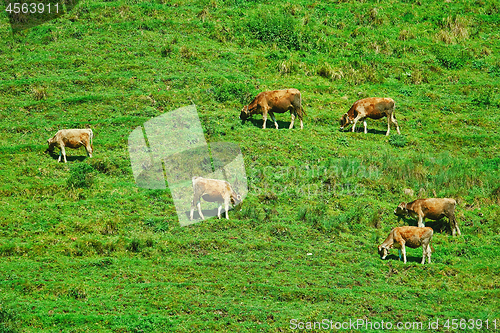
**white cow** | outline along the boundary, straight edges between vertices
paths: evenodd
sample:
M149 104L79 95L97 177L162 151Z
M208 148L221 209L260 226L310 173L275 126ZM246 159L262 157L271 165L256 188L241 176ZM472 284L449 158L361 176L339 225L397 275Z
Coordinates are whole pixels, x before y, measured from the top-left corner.
M192 180L194 194L191 206L190 216L190 220L193 220L194 207L197 206L200 217L204 219L201 209L201 198L209 202L219 202L218 213L219 220L221 217L221 213L222 205L224 202L226 219L230 219L228 217L229 203L235 205L241 202L241 196L234 192L228 181L213 179L208 179L200 177L193 177Z
M60 148L60 152L58 162L62 161L61 160L61 156L62 154L65 163L67 162L66 157L65 147L74 148L78 148L84 146L86 150L89 157L92 157L93 148L92 145L93 133L91 129L64 129L58 131L53 137L47 140L48 146L48 151L52 153L55 147Z

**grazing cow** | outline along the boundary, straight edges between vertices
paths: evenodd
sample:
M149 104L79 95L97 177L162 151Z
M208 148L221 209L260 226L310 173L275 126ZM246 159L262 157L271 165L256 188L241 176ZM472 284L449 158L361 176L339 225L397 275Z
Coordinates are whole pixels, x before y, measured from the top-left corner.
M421 264L425 264L425 258L427 257L429 263L431 263L431 253L432 253L430 244L433 234L433 229L429 227L424 227L422 228L410 226L405 226L401 227L397 227L392 229L389 235L383 243L377 247L382 260L386 258L390 249L394 247L399 250L399 259L401 259L401 252L403 255L404 263L406 263L406 251L405 247L416 248L422 246L423 250L423 255Z
M84 146L86 150L89 157L92 157L93 148L92 143L93 137L93 133L91 129L64 129L58 131L53 137L47 140L48 146L48 151L52 153L55 147L60 148L60 152L58 162L62 161L61 160L61 156L62 154L65 163L67 162L66 157L65 147L74 148L78 148Z
M395 104L394 100L390 98L379 98L373 97L359 100L354 103L347 113L346 113L341 117L340 122L341 130L350 123L353 123L352 132L354 132L356 124L358 121L362 120L364 124L364 133L367 134L367 127L366 118L379 119L386 116L388 120L388 128L385 136L389 135L391 122L396 125L397 133L401 134L394 114Z
M278 125L275 118L274 113L284 113L290 110L291 116L291 123L289 129L293 128L294 122L296 115L300 120L300 126L303 130L303 117L305 113L301 103L301 94L299 90L295 89L288 89L284 90L268 91L259 93L250 104L244 107L241 112L240 117L241 120L245 120L255 114L263 114L263 129L266 128L267 117L268 113L275 125L276 129L278 129Z
M449 198L429 198L427 199L420 199L407 203L401 202L394 212L395 215L400 216L408 215L414 217L418 217L418 227L424 227L425 218L433 220L438 220L446 216L449 220L451 231L454 237L456 234L461 235L455 215L456 200Z
M197 205L198 211L201 218L204 219L201 209L201 198L208 202L219 202L218 213L218 218L221 219L221 214L222 202L225 206L225 215L228 220L228 215L229 205L230 201L233 206L241 202L241 196L234 192L229 182L223 180L209 179L198 177L193 177L192 180L194 194L191 206L190 216L190 220L193 220L193 214L195 206Z

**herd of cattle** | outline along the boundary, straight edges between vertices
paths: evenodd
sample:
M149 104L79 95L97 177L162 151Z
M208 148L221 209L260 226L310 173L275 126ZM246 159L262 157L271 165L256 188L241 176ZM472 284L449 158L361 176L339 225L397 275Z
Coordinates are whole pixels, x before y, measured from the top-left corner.
M433 229L424 225L425 219L438 220L444 217L448 218L453 236L461 235L455 215L456 200L448 198L431 198L427 199L420 199L407 203L401 203L393 213L398 216L405 216L418 217L418 227L408 226L393 228L385 241L377 247L381 258L385 259L390 248L399 248L399 259L402 255L406 264L406 252L405 247L416 248L422 246L423 250L422 265L427 257L430 264L431 250L430 242L433 235ZM301 92L296 89L285 89L287 90L265 91L258 94L251 103L243 108L239 118L244 121L253 115L262 114L263 120L262 128L266 129L267 116L269 115L278 130L278 125L274 113L291 112L291 122L289 128L293 128L295 118L299 117L301 130L303 127L303 118L305 112L302 106ZM225 216L228 220L229 204L236 205L241 201L241 196L235 193L228 181L198 177L192 177L193 199L191 203L190 217L192 221L195 207L197 207L200 218L204 219L201 208L201 198L208 202L218 202L218 217L221 218L221 210L224 203ZM388 125L386 135L389 135L391 122L396 126L396 131L400 134L399 127L394 114L395 104L394 100L390 98L365 98L355 102L349 110L340 119L340 130L352 123L352 132L354 132L357 121L363 121L365 134L367 131L366 118L375 119L387 117ZM57 146L60 150L58 162L63 158L65 163L67 162L65 148L78 148L84 145L88 156L92 157L93 148L92 144L93 134L92 129L66 129L58 131L52 138L47 140L49 153Z

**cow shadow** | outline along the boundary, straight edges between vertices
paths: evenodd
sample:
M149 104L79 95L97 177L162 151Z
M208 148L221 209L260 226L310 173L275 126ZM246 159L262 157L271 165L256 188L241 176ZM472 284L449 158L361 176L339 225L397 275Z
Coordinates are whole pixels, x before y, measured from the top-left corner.
M256 119L250 118L252 119L242 120L242 125L247 121L251 122L255 127L262 128L264 122L263 119ZM288 129L291 123L291 121L283 121L277 120L279 130L284 129ZM272 120L268 118L266 125L266 129L275 129L275 126L273 121ZM294 125L294 128L297 124L297 118ZM298 120L299 122L299 128L300 126L300 120Z
M367 128L367 132L371 134L382 135L386 136L385 135L387 132L387 130L368 129ZM363 130L364 132L364 129Z
M422 256L409 256L408 253L408 246L406 249L406 255L407 263L413 262L416 263L420 264L422 259ZM398 254L389 254L384 261L391 260L399 261L402 263L404 262L403 259L403 257L402 256L400 261L399 257ZM396 249L392 249L392 251L399 251ZM417 249L421 249L419 250L422 251L421 247ZM426 261L427 263L427 258Z
M202 209L202 212L205 218L205 220L209 218L216 217L217 217L218 208L213 208L215 209ZM198 211L196 207L195 208L193 215L193 221L197 220L201 221L201 218ZM188 220L190 219L190 210L184 212L185 215ZM221 210L221 218L225 218L225 210L223 207ZM229 212L231 209L230 207Z
M68 163L71 162L77 161L81 162L88 158L88 156L70 156L66 155L66 159ZM56 161L59 159L59 154L54 151L52 152L51 152L47 150L44 152L48 153L51 158ZM65 162L64 161L62 156L61 159L61 163Z
M443 218L435 221L431 220L427 220L425 223L426 228L427 227L431 227L432 228L434 232L445 233L450 233L451 235L451 228L448 220Z
M397 216L397 223L399 227L400 222L403 221L405 225L409 226L413 226L417 227L418 225L418 220L413 218L410 218L406 216Z
M384 135L384 137L387 131L385 130L369 129L368 127L367 132L367 134ZM363 133L364 135L364 128L362 125L361 127L357 126L355 129L355 133ZM339 129L340 132L351 132L352 130L352 125L348 127L346 127L343 129Z
M430 227L432 228L434 232L445 233L451 233L451 228L448 220L444 218L437 220L426 220L424 224L425 224L426 227ZM418 227L418 220L413 218L405 217L399 217L398 220L398 225L401 220L403 220L405 224L405 225Z

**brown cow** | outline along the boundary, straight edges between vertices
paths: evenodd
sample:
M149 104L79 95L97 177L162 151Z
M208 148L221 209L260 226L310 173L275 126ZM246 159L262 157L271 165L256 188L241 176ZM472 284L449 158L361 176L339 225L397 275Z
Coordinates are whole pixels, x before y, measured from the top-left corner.
M438 220L444 217L448 217L453 236L461 234L455 215L456 200L449 198L430 198L426 199L420 199L407 203L401 202L394 212L395 215L400 216L408 215L414 217L418 217L418 227L424 227L424 222L425 218L433 220Z
M84 146L89 157L92 157L93 148L92 145L93 133L91 129L64 129L58 131L52 138L47 140L48 146L48 151L52 153L55 147L60 148L60 152L58 162L62 161L61 160L61 156L62 154L65 163L67 162L66 157L65 147L74 148L78 148Z
M240 117L241 120L245 120L255 114L263 114L263 129L266 128L267 117L268 113L275 125L276 129L278 129L278 125L275 118L274 113L284 113L290 110L291 118L291 123L289 129L293 128L294 122L296 115L300 120L300 126L303 130L303 117L305 113L301 103L301 94L299 90L295 89L288 89L284 90L268 91L259 93L250 104L244 107L241 112Z
M198 177L193 177L192 180L194 196L191 205L190 220L193 220L194 207L197 206L200 217L204 219L201 209L201 198L208 202L219 202L218 213L218 218L221 219L221 214L222 202L225 206L225 213L226 219L230 219L228 217L229 204L231 200L232 205L238 204L241 200L241 196L234 192L229 182L223 180L209 179Z
M347 113L344 114L340 120L341 130L350 123L353 123L352 132L354 132L357 121L363 120L364 126L364 133L367 134L367 127L366 118L379 119L386 116L388 120L388 129L385 136L389 135L391 122L396 125L397 133L401 134L394 114L395 104L394 100L390 98L381 98L373 97L359 100L354 103Z
M401 253L403 254L404 262L405 264L407 262L406 257L406 251L405 247L416 248L422 246L423 250L423 255L421 264L425 263L426 256L430 265L431 261L431 253L432 253L430 244L433 234L433 229L429 227L425 227L421 228L412 226L405 226L401 227L397 227L392 229L389 235L383 243L377 247L381 259L385 259L390 249L394 247L399 250L399 259L401 259Z

